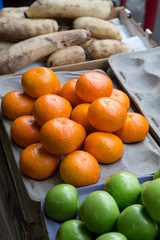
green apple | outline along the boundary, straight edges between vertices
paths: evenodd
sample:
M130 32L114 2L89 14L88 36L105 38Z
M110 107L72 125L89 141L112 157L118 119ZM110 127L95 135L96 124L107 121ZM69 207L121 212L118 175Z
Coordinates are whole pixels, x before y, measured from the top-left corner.
M108 232L110 233L106 233L101 235L97 238L95 239L98 240L127 240L127 239L123 234L116 232Z
M128 206L132 204L134 204L138 202L140 198L141 194L141 186L136 176L129 172L125 171L121 171L117 173L110 176L106 181L104 190L110 193L117 203L117 206L118 204L120 210L122 210Z
M141 190L142 188L141 192L142 194L143 189L152 181L147 181L142 184L141 185ZM138 202L140 204L142 204L142 201L141 196Z
M120 214L119 209L115 201L112 196L108 193L102 190L98 190L91 193L86 197L81 207L81 211L80 215L82 220L85 223L88 230L94 233L101 234L108 232L114 229L117 219Z
M156 179L151 181L151 183L146 186L143 190L141 196L142 203L144 206L147 212L151 218L155 221L160 222L160 178L158 178Z
M93 240L93 237L91 232L89 232L84 223L80 220L72 219L74 220L70 220L63 222L57 232L56 236L56 240Z
M58 184L49 190L46 195L44 205L45 212L48 217L56 221L63 222L70 219L74 218L77 215L79 207L80 202L79 201L79 197L77 189L73 186L69 184Z
M155 240L160 240L160 225L158 225L158 233Z
M141 185L142 191L149 183L150 185L151 181L147 181L142 184Z
M154 173L153 178L154 179L160 178L160 168Z
M128 240L154 240L157 234L158 230L158 228L157 223L150 218L145 210L144 206L140 204L133 204L124 209L121 213L118 219L117 224L117 231L125 235Z

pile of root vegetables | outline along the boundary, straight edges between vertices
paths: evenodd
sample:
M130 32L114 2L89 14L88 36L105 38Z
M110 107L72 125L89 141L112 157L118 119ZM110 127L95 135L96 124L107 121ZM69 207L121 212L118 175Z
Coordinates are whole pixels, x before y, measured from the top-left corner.
M0 74L7 74L12 73L28 65L41 60L45 61L47 67L53 67L77 63L95 59L107 58L113 54L132 51L131 47L127 44L121 42L122 38L120 30L109 19L115 9L111 0L45 0L37 0L28 7L10 8L3 8L0 12Z

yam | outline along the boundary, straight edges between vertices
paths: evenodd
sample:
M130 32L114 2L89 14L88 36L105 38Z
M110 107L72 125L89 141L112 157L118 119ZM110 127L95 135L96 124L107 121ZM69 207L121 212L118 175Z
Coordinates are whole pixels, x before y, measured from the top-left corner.
M106 40L101 40L93 41L89 46L87 49L89 58L92 59L96 59L107 58L112 55L115 54L128 52L132 52L132 48L126 43L121 42L121 41L116 40L112 40L104 39Z
M89 40L79 45L84 49L87 49L91 42L96 41L94 40L98 40L97 39L93 37L92 36Z
M55 20L51 19L22 19L17 21L17 19L15 18L1 18L0 21L0 40L7 41L17 42L40 35L50 33L59 31L58 30L58 24Z
M120 30L112 23L106 20L99 19L94 17L82 17L75 19L73 22L73 28L76 29L88 28L90 30L92 38L93 37L95 37L99 39L111 39L122 40L122 36Z
M86 58L85 52L83 48L79 46L70 46L65 48L64 48L57 51L50 56L47 61L47 66L50 67L61 66L71 64L77 63L84 62Z
M25 18L24 12L28 9L27 5L25 8L25 6L23 7L6 7L0 10L0 18L10 17L19 18Z
M86 30L82 29L80 30L71 30L53 33L46 34L38 36L19 42L8 48L1 51L0 54L0 73L3 74L7 74L12 73L46 56L50 55L57 50L66 47L66 46L77 45L82 43L89 39L90 39L90 34L89 30Z
M32 3L29 8L25 11L25 15L29 18L35 18L33 17L42 18L53 18L57 17L73 19L84 16L90 16L105 19L110 15L113 7L111 1L103 0L67 0L69 1L63 0L38 0Z

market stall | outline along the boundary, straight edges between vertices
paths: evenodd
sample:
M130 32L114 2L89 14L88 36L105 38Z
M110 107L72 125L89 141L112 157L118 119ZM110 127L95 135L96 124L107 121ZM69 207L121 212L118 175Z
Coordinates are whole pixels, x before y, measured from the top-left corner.
M125 43L131 47L133 52L129 52L110 55L111 56L95 59L87 58L89 50L85 49L86 59L81 62L71 62L57 66L50 66L60 80L62 86L71 79L77 79L83 74L89 72L98 72L110 77L114 88L122 90L128 95L131 103L129 112L136 112L142 114L148 121L150 128L145 140L131 144L124 143L124 152L122 157L116 162L109 164L100 164L100 168L101 174L96 184L85 187L77 188L80 195L81 202L87 194L96 190L102 190L106 179L112 174L122 171L126 171L130 172L139 178L140 183L153 179L153 175L160 166L160 151L159 146L160 142L159 123L159 89L160 85L159 78L160 77L157 64L160 53L160 49L152 39L152 34L148 31L144 32L133 19L131 13L128 9L120 8L115 8L111 15L108 19L118 28L122 36L121 42ZM0 148L2 155L2 166L0 170L5 186L5 191L10 194L9 206L13 211L13 216L19 235L19 239L55 239L59 224L47 218L44 209L44 200L47 192L54 186L63 182L58 170L49 178L39 181L31 178L23 174L20 169L19 161L23 148L18 146L11 137L10 132L11 126L13 121L6 118L1 109L0 118L0 136L1 144ZM6 57L11 56L12 62L6 63L6 59L0 63L0 93L1 101L8 92L15 90L22 90L21 81L24 72L37 66L41 66L46 67L46 57L50 55L50 51L45 55L39 55L34 61L30 61L24 64L12 64L13 60L16 56L9 53L10 50L23 46L23 40L1 51L2 57L7 53ZM64 45L68 43L64 36L61 40ZM61 27L64 27L63 31L69 27L68 22ZM27 48L23 51L29 56ZM85 43L88 38L82 39ZM73 39L69 36L71 44ZM81 44L78 41L77 45ZM147 178L142 177L147 176Z

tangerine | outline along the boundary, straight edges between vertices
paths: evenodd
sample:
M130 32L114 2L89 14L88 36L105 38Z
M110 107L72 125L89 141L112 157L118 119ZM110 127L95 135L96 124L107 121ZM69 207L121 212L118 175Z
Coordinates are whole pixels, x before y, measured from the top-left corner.
M120 138L113 134L104 132L95 132L88 135L85 140L85 150L91 154L96 158L99 163L103 163L106 164L115 162L120 159L123 154L123 144Z
M35 118L31 115L25 115L15 119L12 124L11 127L10 131L12 140L18 145L23 148L24 148L34 143L39 143L40 141L40 127L36 122Z
M38 98L35 102L33 106L33 114L38 124L41 126L47 121L57 117L63 117L70 118L71 113L72 111L72 107L70 103L64 98L60 96L53 94L47 94Z
M65 156L62 160L60 166L60 175L63 181L76 187L81 187L93 184L95 184L98 180L100 176L100 168L98 163L96 159L89 153L81 150L77 150Z
M61 89L60 94L60 96L64 97L66 99L70 102L73 107L74 107L79 104L83 102L78 96L76 93L76 88L75 90L77 79L72 79L65 83L64 84Z
M104 97L97 99L92 103L91 104L88 110L88 120L91 124L92 126L101 131L109 132L113 132L119 130L123 125L127 117L127 111L125 106L119 102L109 97Z
M143 140L144 140L148 133L149 129L149 125L147 119L142 115L138 113L133 112L129 112L128 114L127 112L127 118L122 128L115 132L115 133L122 141L122 142L126 143L130 143L139 142Z
M56 76L54 72L50 69L45 67L36 67L26 71L22 76L21 80L21 84L24 91L25 92L30 96L34 98L37 98L43 95L52 93L53 92L56 85Z
M108 97L111 95L113 87L111 79L109 77L102 73L96 72L88 72L83 74L77 79L76 86L76 92L78 96L82 101L91 103L92 102L97 99L101 97Z
M85 128L88 134L89 133L97 130L89 123L87 116L88 110L88 109L90 105L90 103L84 103L77 105L73 110L71 115L71 119L75 121L76 122L80 123Z
M81 125L70 119L69 119L62 117L58 117L60 118L55 118L51 120L50 120L43 125L40 132L40 138L43 145L46 149L47 150L52 153L58 155L64 155L70 153L75 150L80 149L83 145L86 136L86 132L85 128Z
M120 102L126 106L127 112L129 110L130 106L130 102L129 98L126 93L118 89L116 89L114 88L111 95L109 96L112 98Z
M2 99L1 105L2 111L4 116L11 120L17 119L16 118L24 115L28 115L32 114L33 105L35 100L35 99L32 98L25 93L20 90L15 90L7 93Z
M27 147L21 152L19 164L21 172L27 176L36 180L41 180L49 178L58 168L60 163L60 159L59 156L54 155L50 153L43 147L41 143L34 143L36 144L32 144Z

